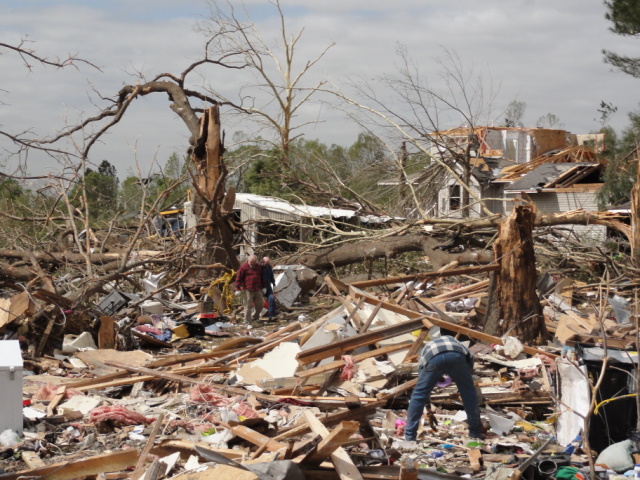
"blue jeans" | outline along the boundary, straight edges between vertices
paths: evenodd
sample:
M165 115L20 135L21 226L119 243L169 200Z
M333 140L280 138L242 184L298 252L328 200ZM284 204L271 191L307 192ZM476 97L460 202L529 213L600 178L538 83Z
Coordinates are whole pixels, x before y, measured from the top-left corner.
M266 290L266 297L268 301L268 316L270 319L277 316L275 296L274 295L273 289L268 286Z
M467 421L469 425L469 436L478 437L483 433L477 396L472 376L473 366L470 360L461 352L447 351L432 357L428 363L420 369L417 384L412 393L407 414L407 424L405 428L405 437L407 441L415 441L416 439L419 422L434 387L444 374L448 374L457 386L467 415Z

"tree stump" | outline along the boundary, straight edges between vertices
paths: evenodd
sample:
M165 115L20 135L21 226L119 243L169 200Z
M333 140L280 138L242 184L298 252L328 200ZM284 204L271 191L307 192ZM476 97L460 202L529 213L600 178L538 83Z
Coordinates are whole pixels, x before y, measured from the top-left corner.
M501 267L495 274L490 291L490 301L491 311L487 316L484 332L497 336L507 335L516 337L526 344L542 344L548 336L542 310L536 290L537 276L532 233L537 211L533 204L517 206L513 211L499 226L497 239L494 245L495 260Z

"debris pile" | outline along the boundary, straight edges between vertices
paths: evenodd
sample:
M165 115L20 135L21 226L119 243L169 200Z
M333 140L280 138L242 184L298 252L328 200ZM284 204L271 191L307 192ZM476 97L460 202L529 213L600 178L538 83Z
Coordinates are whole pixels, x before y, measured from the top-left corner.
M283 269L276 279L290 312L279 324L250 326L236 323L233 314L214 307L225 300L208 288L199 300L190 297L146 300L131 308L140 298L114 290L99 301L100 322L96 333L67 334L53 355L41 354L48 339L42 337L34 350L25 339L3 340L0 351L13 353L14 361L2 356L0 397L5 412L0 423L0 455L3 459L1 480L23 477L132 479L191 478L291 479L448 478L452 475L476 478L572 478L566 474L588 476L589 469L624 472L633 467L640 442L627 413L635 408L635 369L637 365L637 317L631 311L623 288L602 311L589 307L607 293L581 282L544 277L537 282L545 323L555 340L543 346L528 346L512 335L494 336L478 328L488 311L489 281L484 277L492 266L443 270L428 274L344 283L328 276L314 294L316 311L324 304L324 312L312 321L295 320L300 312L295 305L301 291L294 269ZM418 376L418 358L425 343L443 334L451 335L468 345L475 357L474 377L487 434L485 439L470 438L458 389L450 378L444 377L431 396L434 413L423 417L416 442L405 441L406 409ZM33 315L40 300L23 293L5 300L3 326ZM444 277L455 278L457 283L443 284ZM10 387L19 382L18 399ZM148 294L158 288L151 278ZM600 442L593 440L607 427Z

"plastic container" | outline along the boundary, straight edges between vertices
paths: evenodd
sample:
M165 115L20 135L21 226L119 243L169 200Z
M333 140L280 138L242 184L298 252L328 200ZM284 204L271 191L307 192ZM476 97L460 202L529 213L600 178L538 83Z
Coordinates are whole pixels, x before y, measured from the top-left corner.
M635 464L634 471L634 478L640 480L640 464Z
M163 305L161 302L148 300L140 304L140 310L142 315L153 315L151 314L161 315L163 312Z
M23 384L23 360L18 340L2 340L0 343L0 404L2 407L0 410L0 433L9 429L21 436L23 431L23 400L22 396Z

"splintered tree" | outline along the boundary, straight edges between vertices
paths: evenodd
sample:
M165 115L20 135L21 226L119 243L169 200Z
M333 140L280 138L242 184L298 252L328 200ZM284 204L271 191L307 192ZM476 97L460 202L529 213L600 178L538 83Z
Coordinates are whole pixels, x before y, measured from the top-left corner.
M490 306L484 330L490 334L498 336L508 335L516 337L527 344L541 344L547 339L547 332L540 302L536 291L537 277L533 238L532 234L536 219L536 210L533 204L515 206L513 211L498 227L498 237L494 245L495 261L501 266L495 274L490 292Z
M203 263L210 264L218 262L229 265L237 269L239 264L233 250L233 232L229 216L233 206L236 191L232 188L225 194L225 181L227 174L227 169L223 160L224 147L222 143L219 107L217 105L208 109L200 119L200 131L192 151L192 158L197 170L197 175L194 181L194 186L198 194L194 213L200 217L204 233Z

